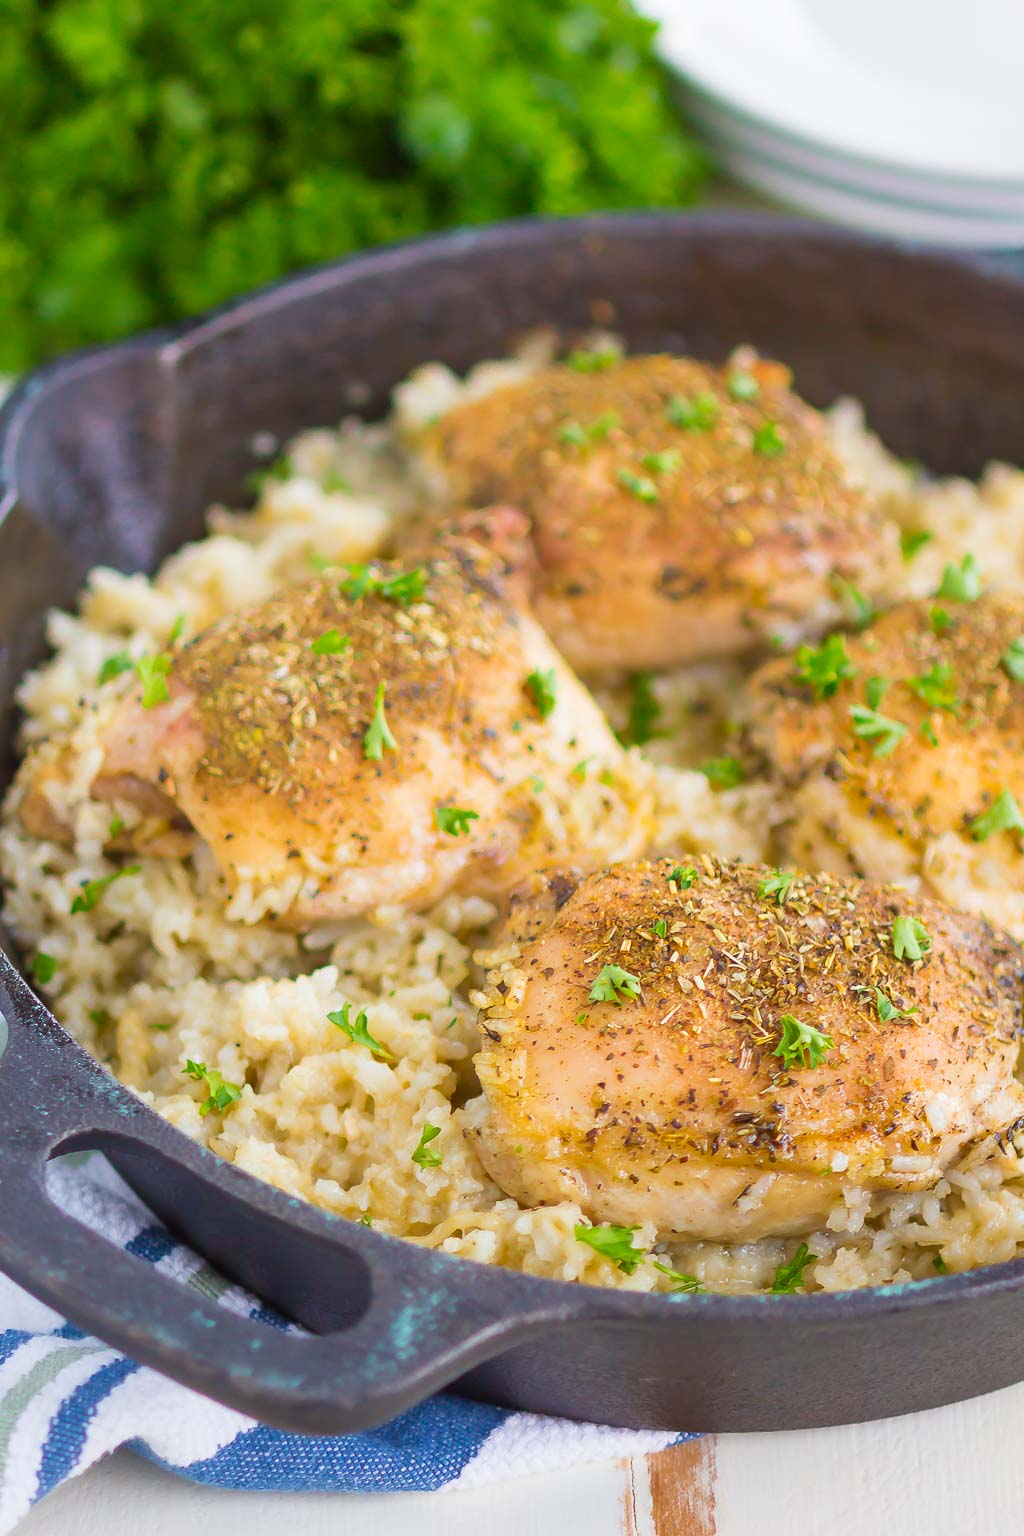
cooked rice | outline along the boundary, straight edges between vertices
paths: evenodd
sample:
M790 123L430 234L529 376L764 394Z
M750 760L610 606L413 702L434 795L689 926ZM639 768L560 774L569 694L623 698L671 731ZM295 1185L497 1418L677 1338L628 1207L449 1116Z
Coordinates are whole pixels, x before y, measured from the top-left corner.
M54 807L75 830L71 848L28 836L17 817L18 785L10 793L0 829L0 872L7 883L5 918L28 954L40 949L57 961L54 980L43 989L66 1027L148 1103L190 1136L285 1191L377 1229L464 1256L554 1278L647 1291L672 1286L647 1260L628 1276L573 1235L582 1213L573 1203L524 1210L489 1181L465 1132L483 1106L473 1077L475 950L485 948L495 909L480 900L449 899L424 916L391 909L303 936L278 931L272 919L294 892L239 890L230 899L202 848L184 862L143 857L139 874L112 882L94 912L69 913L82 882L114 872L103 851L112 809L89 800L89 785L100 763L99 729L123 687L108 684L97 707L97 676L104 661L126 648L136 657L164 645L181 614L189 633L308 574L315 560L358 561L380 552L422 501L423 483L403 442L410 429L462 397L523 374L551 354L542 337L517 359L481 365L463 382L438 364L425 367L398 390L391 423L306 432L288 447L286 478L267 478L254 512L211 511L208 537L172 556L152 579L99 569L89 579L78 616L54 612L47 629L54 656L20 686L25 747L36 742L75 765ZM548 804L545 815L571 814L602 830L610 859L635 847L637 818L652 828L651 847L772 859L772 828L783 812L766 782L716 792L696 765L731 748L732 703L743 673L737 664L694 667L651 682L661 708L658 736L607 785L592 776L571 806ZM1024 1253L1024 1180L1015 1152L984 1143L926 1193L867 1195L851 1187L822 1230L805 1235L816 1262L804 1275L809 1287L834 1290L931 1275L936 1258L954 1271ZM844 400L830 414L836 443L856 474L883 495L900 526L935 536L905 568L905 594L926 594L969 548L994 584L1024 589L1024 474L992 466L977 486L962 480L934 481L894 459L865 429L859 406ZM716 1291L745 1292L769 1289L777 1266L792 1256L797 1241L658 1243L654 1229L641 1227L633 1243ZM949 837L928 852L930 878L951 904L994 909L1024 932L1024 895L988 890L978 849ZM376 1059L327 1020L345 1001L366 1009L371 1033L393 1053L393 1065ZM207 1091L182 1072L188 1060L204 1062L243 1092L225 1112L199 1113ZM426 1124L439 1127L440 1166L420 1166L410 1157ZM625 724L630 690L612 680L598 694L614 724Z

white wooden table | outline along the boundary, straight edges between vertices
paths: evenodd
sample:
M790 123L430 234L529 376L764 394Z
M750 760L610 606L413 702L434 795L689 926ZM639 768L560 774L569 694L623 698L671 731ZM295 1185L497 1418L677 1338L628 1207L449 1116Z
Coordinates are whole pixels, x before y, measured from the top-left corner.
M668 1450L645 1462L608 1462L459 1493L423 1495L242 1494L194 1487L123 1452L52 1494L19 1526L19 1536L179 1536L183 1533L241 1530L248 1536L278 1536L291 1530L305 1536L534 1536L1017 1536L1024 1516L1024 1384L968 1403L899 1420L820 1431L707 1438Z

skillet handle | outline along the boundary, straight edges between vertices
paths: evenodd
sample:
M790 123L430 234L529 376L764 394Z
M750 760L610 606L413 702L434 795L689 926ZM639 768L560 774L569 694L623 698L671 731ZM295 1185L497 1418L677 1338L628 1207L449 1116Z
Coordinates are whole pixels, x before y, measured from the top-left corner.
M0 1016L9 1035L0 1062L0 1265L18 1284L123 1353L208 1396L271 1425L307 1433L350 1433L383 1422L518 1342L578 1314L571 1290L463 1263L324 1214L238 1171L163 1122L71 1041L0 951ZM44 1168L50 1156L83 1147L101 1149L158 1212L219 1268L322 1332L288 1333L225 1309L137 1258L58 1207L48 1193Z

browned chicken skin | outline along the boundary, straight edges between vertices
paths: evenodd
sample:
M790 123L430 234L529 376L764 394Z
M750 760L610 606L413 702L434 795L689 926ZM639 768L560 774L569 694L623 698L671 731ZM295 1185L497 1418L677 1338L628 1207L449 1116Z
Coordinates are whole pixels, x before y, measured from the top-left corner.
M488 1106L478 1130L480 1154L500 1187L529 1205L573 1198L595 1222L653 1222L661 1233L730 1241L796 1233L821 1223L847 1186L870 1190L929 1187L969 1139L1005 1130L1024 1113L1024 1091L1015 1076L1024 950L985 923L889 887L803 876L794 878L784 901L764 889L768 869L728 864L706 857L620 865L588 877L537 877L531 891L514 899L504 943L492 970L477 1068ZM776 1056L788 1017L819 1030L830 1041L818 1065ZM930 947L917 964L894 954L894 920L909 916L925 926ZM592 1001L591 988L612 964L635 978L615 1001Z
M508 501L529 513L538 563L534 611L569 662L582 671L620 667L653 668L749 650L781 627L814 634L838 616L835 576L873 588L895 560L896 533L845 475L820 415L789 390L789 369L753 356L723 369L687 358L634 356L592 373L556 365L450 410L431 431L426 446L456 505Z
M273 886L292 878L301 886L282 920L295 925L343 917L391 902L424 905L451 891L495 896L552 858L601 859L544 824L537 793L545 774L577 793L568 776L583 759L614 766L622 754L596 706L522 605L526 541L522 514L500 508L474 516L435 545L405 596L389 596L379 585L410 570L378 562L367 568L373 585L361 594L343 569L325 574L216 624L174 654L168 700L144 709L137 687L123 700L106 729L106 759L92 789L93 797L138 805L150 820L120 837L147 852L173 853L176 826L202 838L232 885ZM31 824L43 790L28 793L22 815Z
M802 678L799 658L780 659L765 666L750 680L749 695L753 741L767 755L793 806L784 834L787 856L803 866L884 879L929 878L929 855L946 833L955 833L983 851L990 875L998 871L1009 889L1020 889L1024 874L1019 832L1011 827L988 831L984 818L1004 791L1024 798L1024 683L1011 677L1006 658L1012 643L1024 636L1024 597L994 592L965 603L921 601L902 604L881 616L865 634L843 638L844 673L828 697ZM892 731L860 712L869 709L869 697Z

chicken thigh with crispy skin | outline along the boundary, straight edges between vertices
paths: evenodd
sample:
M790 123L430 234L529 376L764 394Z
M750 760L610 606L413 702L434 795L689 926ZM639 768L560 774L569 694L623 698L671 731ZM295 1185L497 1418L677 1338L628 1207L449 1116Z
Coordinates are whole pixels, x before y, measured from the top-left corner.
M752 736L786 790L792 813L783 833L786 856L803 866L880 879L937 878L936 853L951 834L984 852L989 900L997 883L1016 891L1024 886L1024 857L1014 807L1024 795L1024 654L1015 662L1013 645L1024 640L1024 596L993 592L970 602L915 601L892 608L860 636L833 636L820 648L768 663L747 686Z
M584 672L607 668L655 668L751 650L774 632L816 633L837 619L836 576L874 590L896 561L896 532L852 483L832 446L822 417L789 389L790 370L752 355L725 368L667 355L630 357L589 373L559 364L451 409L429 432L425 450L456 505L508 501L529 514L537 556L534 611L570 663Z
M970 1140L1006 1130L1024 1113L1024 1088L1015 1080L1024 950L985 923L890 887L799 876L781 893L771 871L705 858L622 864L591 876L536 876L531 890L516 897L489 976L478 1070L486 1101L476 1129L481 1156L498 1185L528 1206L574 1199L594 1222L654 1223L660 1234L737 1241L799 1233L822 1223L847 1186L866 1191L928 1188Z
M609 854L574 843L570 818L543 817L539 790L561 784L566 800L580 793L570 774L585 759L613 767L623 755L595 704L526 610L523 595L528 550L521 513L499 508L475 516L437 543L421 567L409 569L383 563L325 574L220 621L173 655L166 701L146 709L135 686L106 725L106 757L91 790L94 797L140 806L146 819L119 839L147 852L174 852L174 829L183 828L205 842L230 884L264 888L298 878L299 889L281 920L293 925L350 916L387 903L428 904L451 891L497 896L536 867L565 857L592 865ZM27 793L21 812L29 826L45 800L45 784ZM636 826L636 849L642 848L645 828Z

